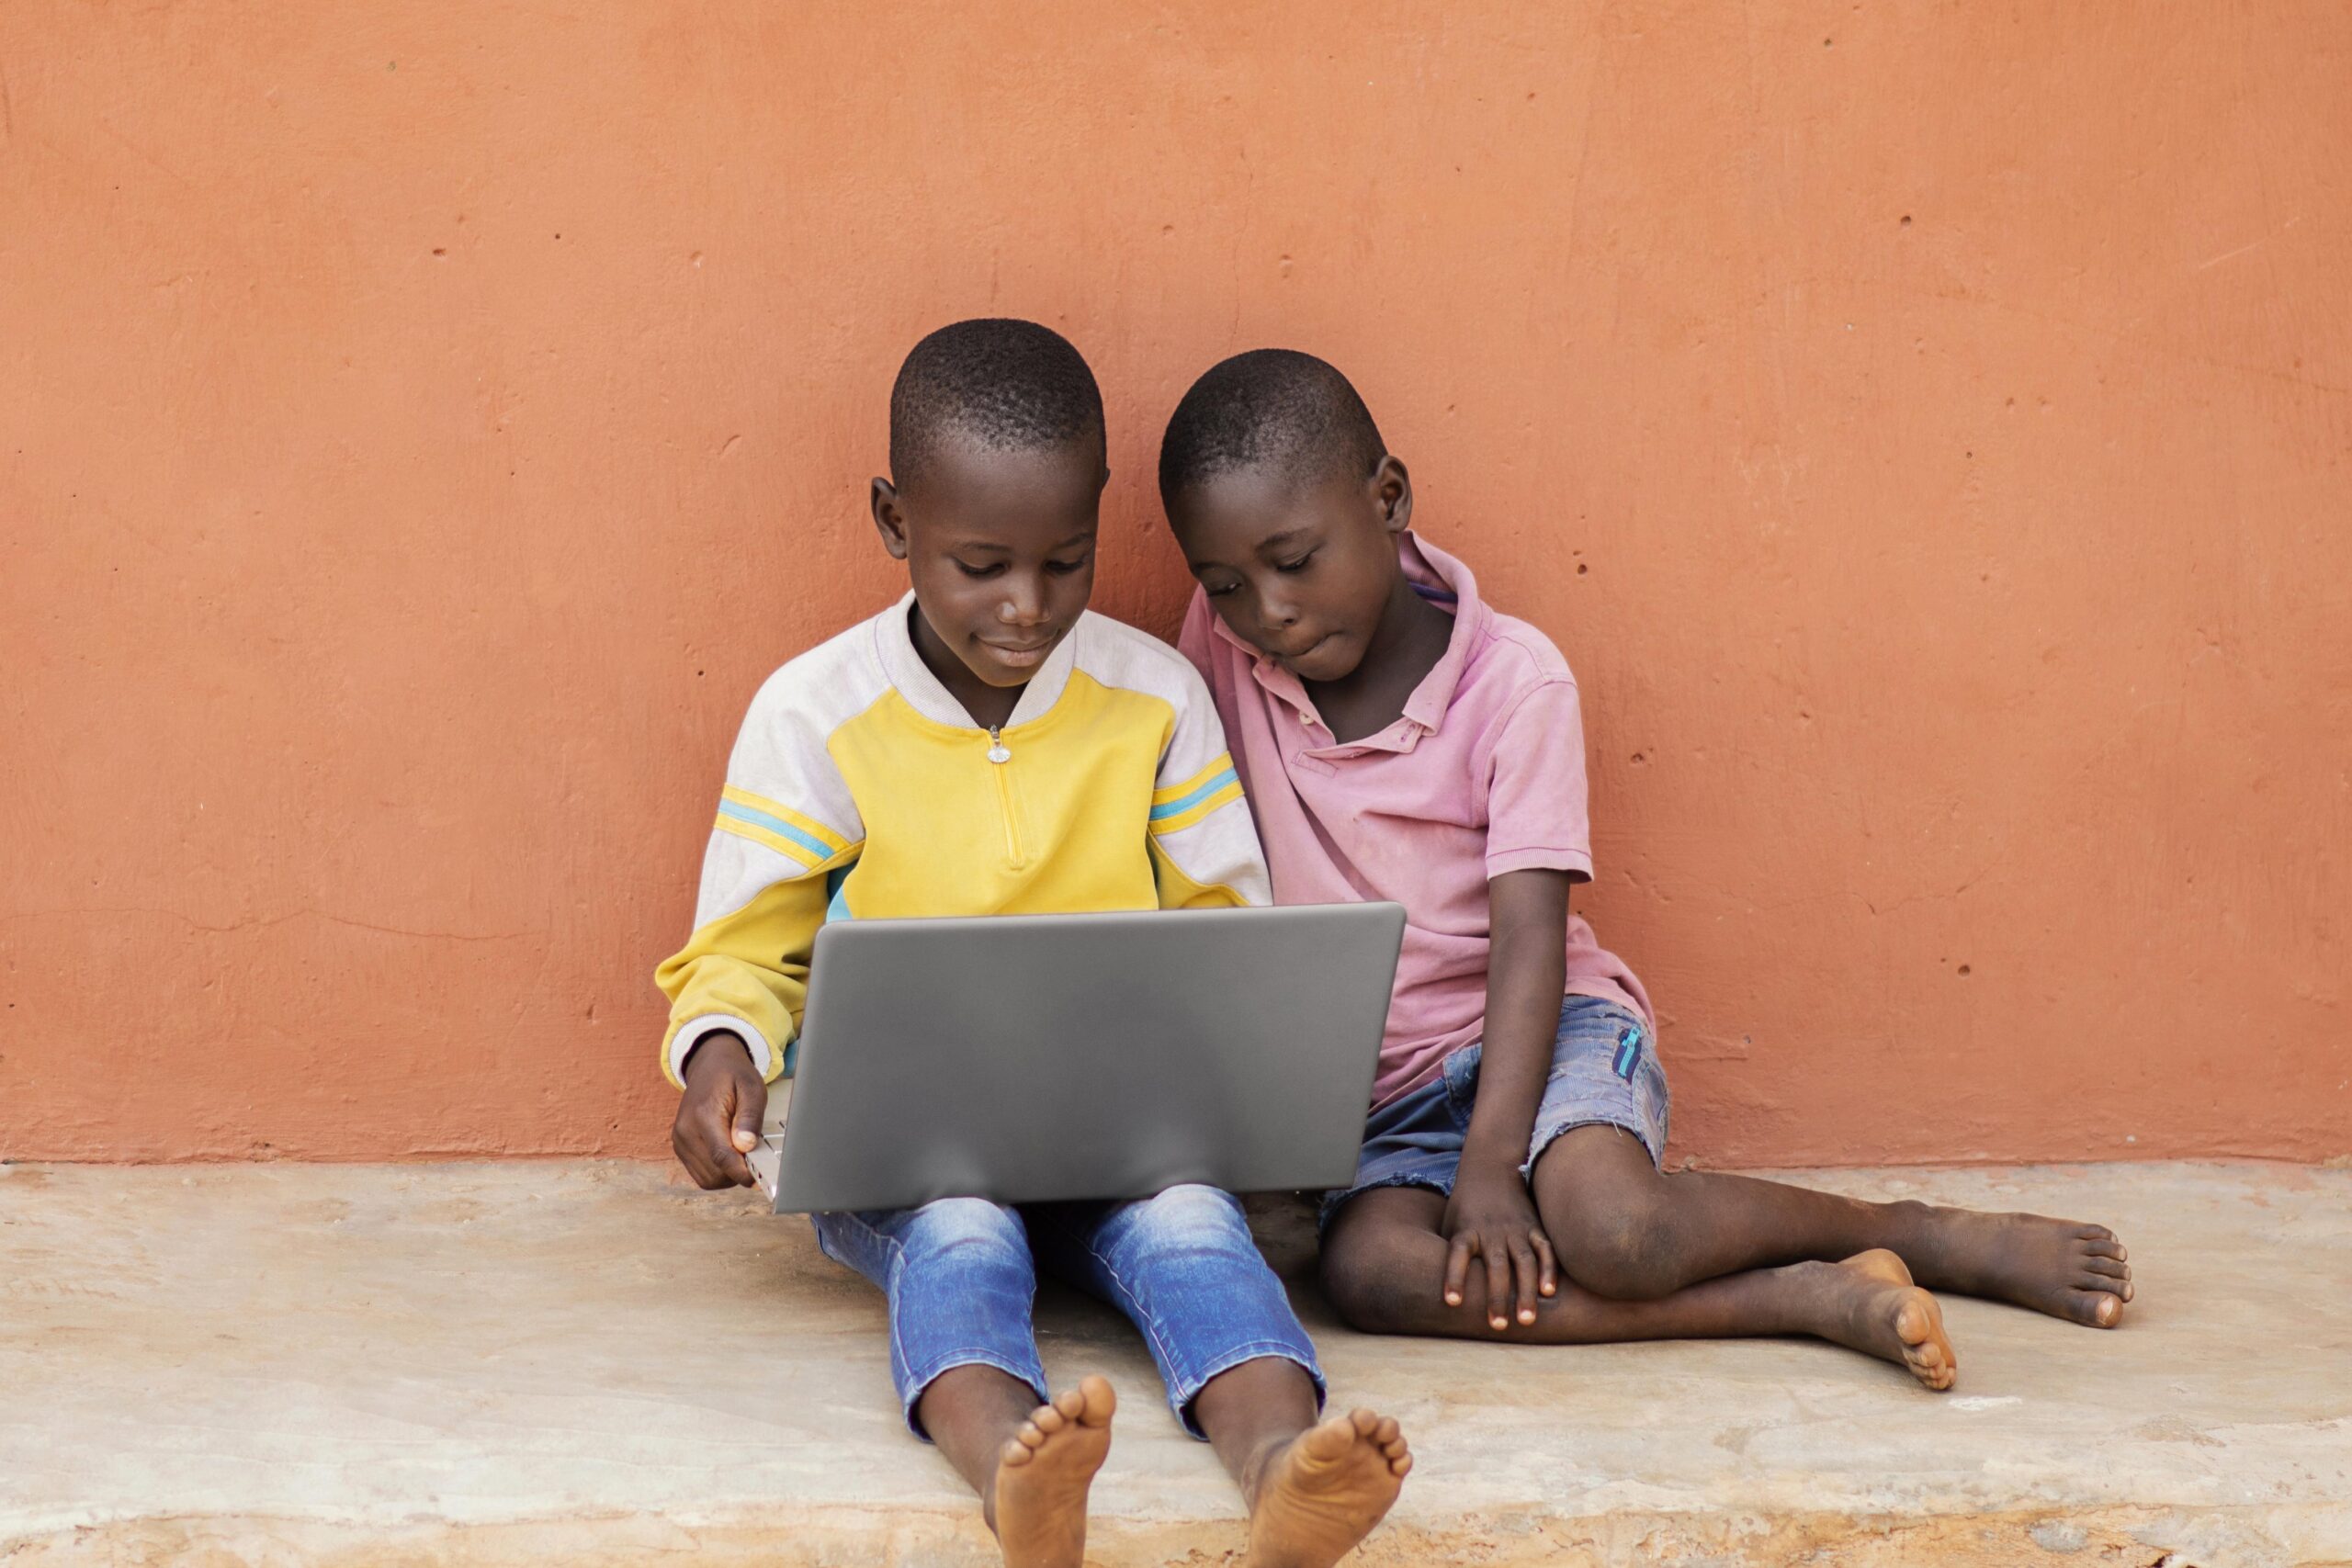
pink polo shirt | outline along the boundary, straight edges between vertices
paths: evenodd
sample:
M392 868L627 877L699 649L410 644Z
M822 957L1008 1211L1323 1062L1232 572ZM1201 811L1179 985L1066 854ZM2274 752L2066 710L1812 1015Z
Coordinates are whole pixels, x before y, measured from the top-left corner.
M1585 881L1592 875L1581 720L1576 682L1557 649L1534 626L1486 606L1466 567L1408 533L1399 543L1408 579L1456 620L1445 654L1414 690L1398 722L1363 739L1338 745L1298 680L1233 635L1196 590L1179 642L1209 683L1258 826L1279 904L1395 900L1408 916L1373 1103L1382 1105L1435 1077L1445 1056L1482 1037L1490 936L1488 880L1514 870L1554 867ZM1566 927L1566 992L1613 1000L1655 1024L1641 984L1573 912Z

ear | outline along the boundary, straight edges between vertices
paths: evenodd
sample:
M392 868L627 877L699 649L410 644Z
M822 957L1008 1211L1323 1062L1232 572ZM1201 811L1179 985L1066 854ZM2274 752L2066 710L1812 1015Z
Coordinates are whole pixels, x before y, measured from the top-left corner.
M1399 535L1409 528L1413 503L1412 490L1408 473L1401 460L1391 455L1383 457L1373 475L1372 487L1375 502L1381 510L1385 529L1391 536Z
M906 519L900 504L899 492L888 479L877 476L870 483L870 508L874 521L887 550L894 559L903 561L908 558L910 549Z

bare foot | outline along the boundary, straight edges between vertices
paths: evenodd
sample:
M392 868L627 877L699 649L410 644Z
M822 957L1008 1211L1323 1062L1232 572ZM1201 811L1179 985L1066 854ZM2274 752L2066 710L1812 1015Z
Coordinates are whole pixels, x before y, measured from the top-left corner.
M2113 1232L2102 1226L2022 1213L1992 1213L1929 1207L1925 1210L1917 1242L1899 1248L1920 1279L1932 1288L2008 1302L2085 1325L2111 1328L2119 1325L2133 1292L2127 1251Z
M1359 1408L1348 1416L1330 1417L1295 1438L1266 1463L1251 1510L1247 1568L1330 1568L1370 1532L1396 1500L1413 1460L1396 1422Z
M1944 1329L1939 1306L1932 1295L1916 1286L1902 1259L1890 1250L1873 1249L1834 1264L1797 1265L1821 1287L1820 1316L1813 1330L1825 1338L1905 1367L1926 1387L1939 1392L1951 1389L1956 1378L1957 1359Z
M1083 1568L1089 1488L1108 1452L1116 1396L1103 1378L1091 1375L1036 1411L1002 1450L993 1488L993 1523L1008 1568Z

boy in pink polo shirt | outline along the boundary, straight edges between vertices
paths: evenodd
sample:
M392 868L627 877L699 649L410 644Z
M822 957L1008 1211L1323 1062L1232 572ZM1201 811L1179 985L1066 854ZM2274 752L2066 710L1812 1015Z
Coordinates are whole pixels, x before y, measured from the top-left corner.
M1469 569L1410 533L1413 490L1353 388L1334 367L1306 354L1265 349L1224 361L1196 381L1172 416L1159 457L1161 499L1199 586L1180 644L1208 681L1255 815L1280 903L1392 899L1406 906L1408 925L1358 1178L1324 1201L1323 1281L1343 1317L1362 1330L1567 1342L1783 1334L1814 1335L1903 1365L1930 1389L1950 1388L1957 1367L1929 1287L2005 1300L2087 1325L2114 1327L2132 1292L2124 1247L2105 1227L2038 1217L1858 1201L1747 1177L1662 1170L1669 1100L1651 1008L1639 982L1569 908L1572 886L1592 876L1577 686L1560 653L1540 631L1484 604Z

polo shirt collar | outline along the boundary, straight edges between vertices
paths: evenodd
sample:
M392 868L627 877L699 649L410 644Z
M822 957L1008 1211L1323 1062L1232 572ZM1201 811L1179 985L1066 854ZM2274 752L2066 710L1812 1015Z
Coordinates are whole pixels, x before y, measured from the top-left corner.
M1400 723L1423 735L1439 731L1489 614L1478 595L1474 575L1465 565L1408 530L1398 539L1399 562L1408 581L1432 601L1453 608L1454 619L1445 652L1408 697ZM1212 633L1252 661L1253 675L1262 688L1291 705L1304 719L1323 723L1301 681L1238 637L1218 616L1213 618ZM1398 727L1341 745L1335 750L1409 750L1414 735L1400 744L1389 739Z
M1407 531L1399 539L1399 556L1406 576L1428 597L1442 604L1452 599L1454 619L1445 652L1410 694L1404 707L1404 717L1429 734L1438 732L1482 632L1488 614L1478 595L1474 576L1465 565Z

